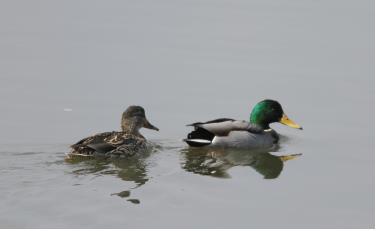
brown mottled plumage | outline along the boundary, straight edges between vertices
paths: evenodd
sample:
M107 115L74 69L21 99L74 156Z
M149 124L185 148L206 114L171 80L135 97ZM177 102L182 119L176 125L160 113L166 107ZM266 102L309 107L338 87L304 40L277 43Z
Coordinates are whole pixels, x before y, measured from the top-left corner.
M99 133L81 140L71 146L72 150L67 155L69 159L77 157L94 157L98 156L105 157L124 157L131 156L141 151L147 150L147 141L139 132L140 128L144 127L158 131L159 129L152 125L146 118L144 109L139 106L131 106L122 114L121 125L122 131L116 131Z

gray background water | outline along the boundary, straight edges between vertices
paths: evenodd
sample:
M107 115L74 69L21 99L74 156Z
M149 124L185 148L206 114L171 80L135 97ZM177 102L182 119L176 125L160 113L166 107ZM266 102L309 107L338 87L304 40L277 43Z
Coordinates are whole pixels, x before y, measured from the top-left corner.
M136 1L21 1L1 0L0 5L0 145L1 156L0 169L0 228L97 228L164 227L198 228L374 228L374 2L370 0L278 0ZM223 178L192 173L184 167L190 158L185 153L185 144L180 141L189 130L184 124L221 117L247 119L254 104L266 97L279 100L290 117L305 128L302 132L276 124L271 126L286 137L277 155L304 153L301 157L284 163L284 168L278 178L269 180L257 171L236 161L226 171L229 177ZM127 163L88 163L70 164L62 161L70 143L93 133L118 129L121 112L131 103L145 106L148 119L162 130L158 132L144 130L143 134L161 147L149 156ZM205 162L193 165L200 168Z

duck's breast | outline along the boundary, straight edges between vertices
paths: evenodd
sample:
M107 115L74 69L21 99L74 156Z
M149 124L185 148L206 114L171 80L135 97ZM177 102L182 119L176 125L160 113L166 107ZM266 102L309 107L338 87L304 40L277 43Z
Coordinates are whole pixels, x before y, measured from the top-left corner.
M262 133L258 134L252 133L245 131L232 131L226 136L215 136L212 142L211 146L218 147L241 148L254 148L258 149L263 148L270 148L275 145L274 144L274 140L275 141L273 137L270 133Z

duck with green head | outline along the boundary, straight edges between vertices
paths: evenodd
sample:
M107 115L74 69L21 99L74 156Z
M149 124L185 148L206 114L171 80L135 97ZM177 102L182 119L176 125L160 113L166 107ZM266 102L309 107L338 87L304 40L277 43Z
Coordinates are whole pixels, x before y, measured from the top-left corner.
M288 117L284 112L280 103L274 100L267 99L256 104L251 113L249 122L247 121L237 120L226 118L217 119L206 122L198 122L187 125L194 127L194 131L190 132L184 141L188 143L189 146L198 147L212 147L235 148L251 148L262 149L274 147L279 138L278 134L269 126L271 123L278 122L293 128L300 129L303 128L288 118Z

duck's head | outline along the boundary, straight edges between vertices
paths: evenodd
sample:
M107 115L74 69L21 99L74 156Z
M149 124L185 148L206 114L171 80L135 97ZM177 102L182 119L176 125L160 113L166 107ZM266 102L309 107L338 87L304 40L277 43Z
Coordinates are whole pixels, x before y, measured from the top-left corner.
M154 130L159 131L159 129L153 125L146 119L145 112L144 108L140 106L129 106L126 111L123 112L121 122L122 131L126 132L139 134L139 129L143 127L146 128Z
M269 125L270 123L279 122L290 127L298 129L303 129L302 127L293 121L289 119L287 115L284 112L279 102L273 100L267 99L258 103L252 110L250 117L250 122L254 124L256 124L260 126L264 129L269 129Z

